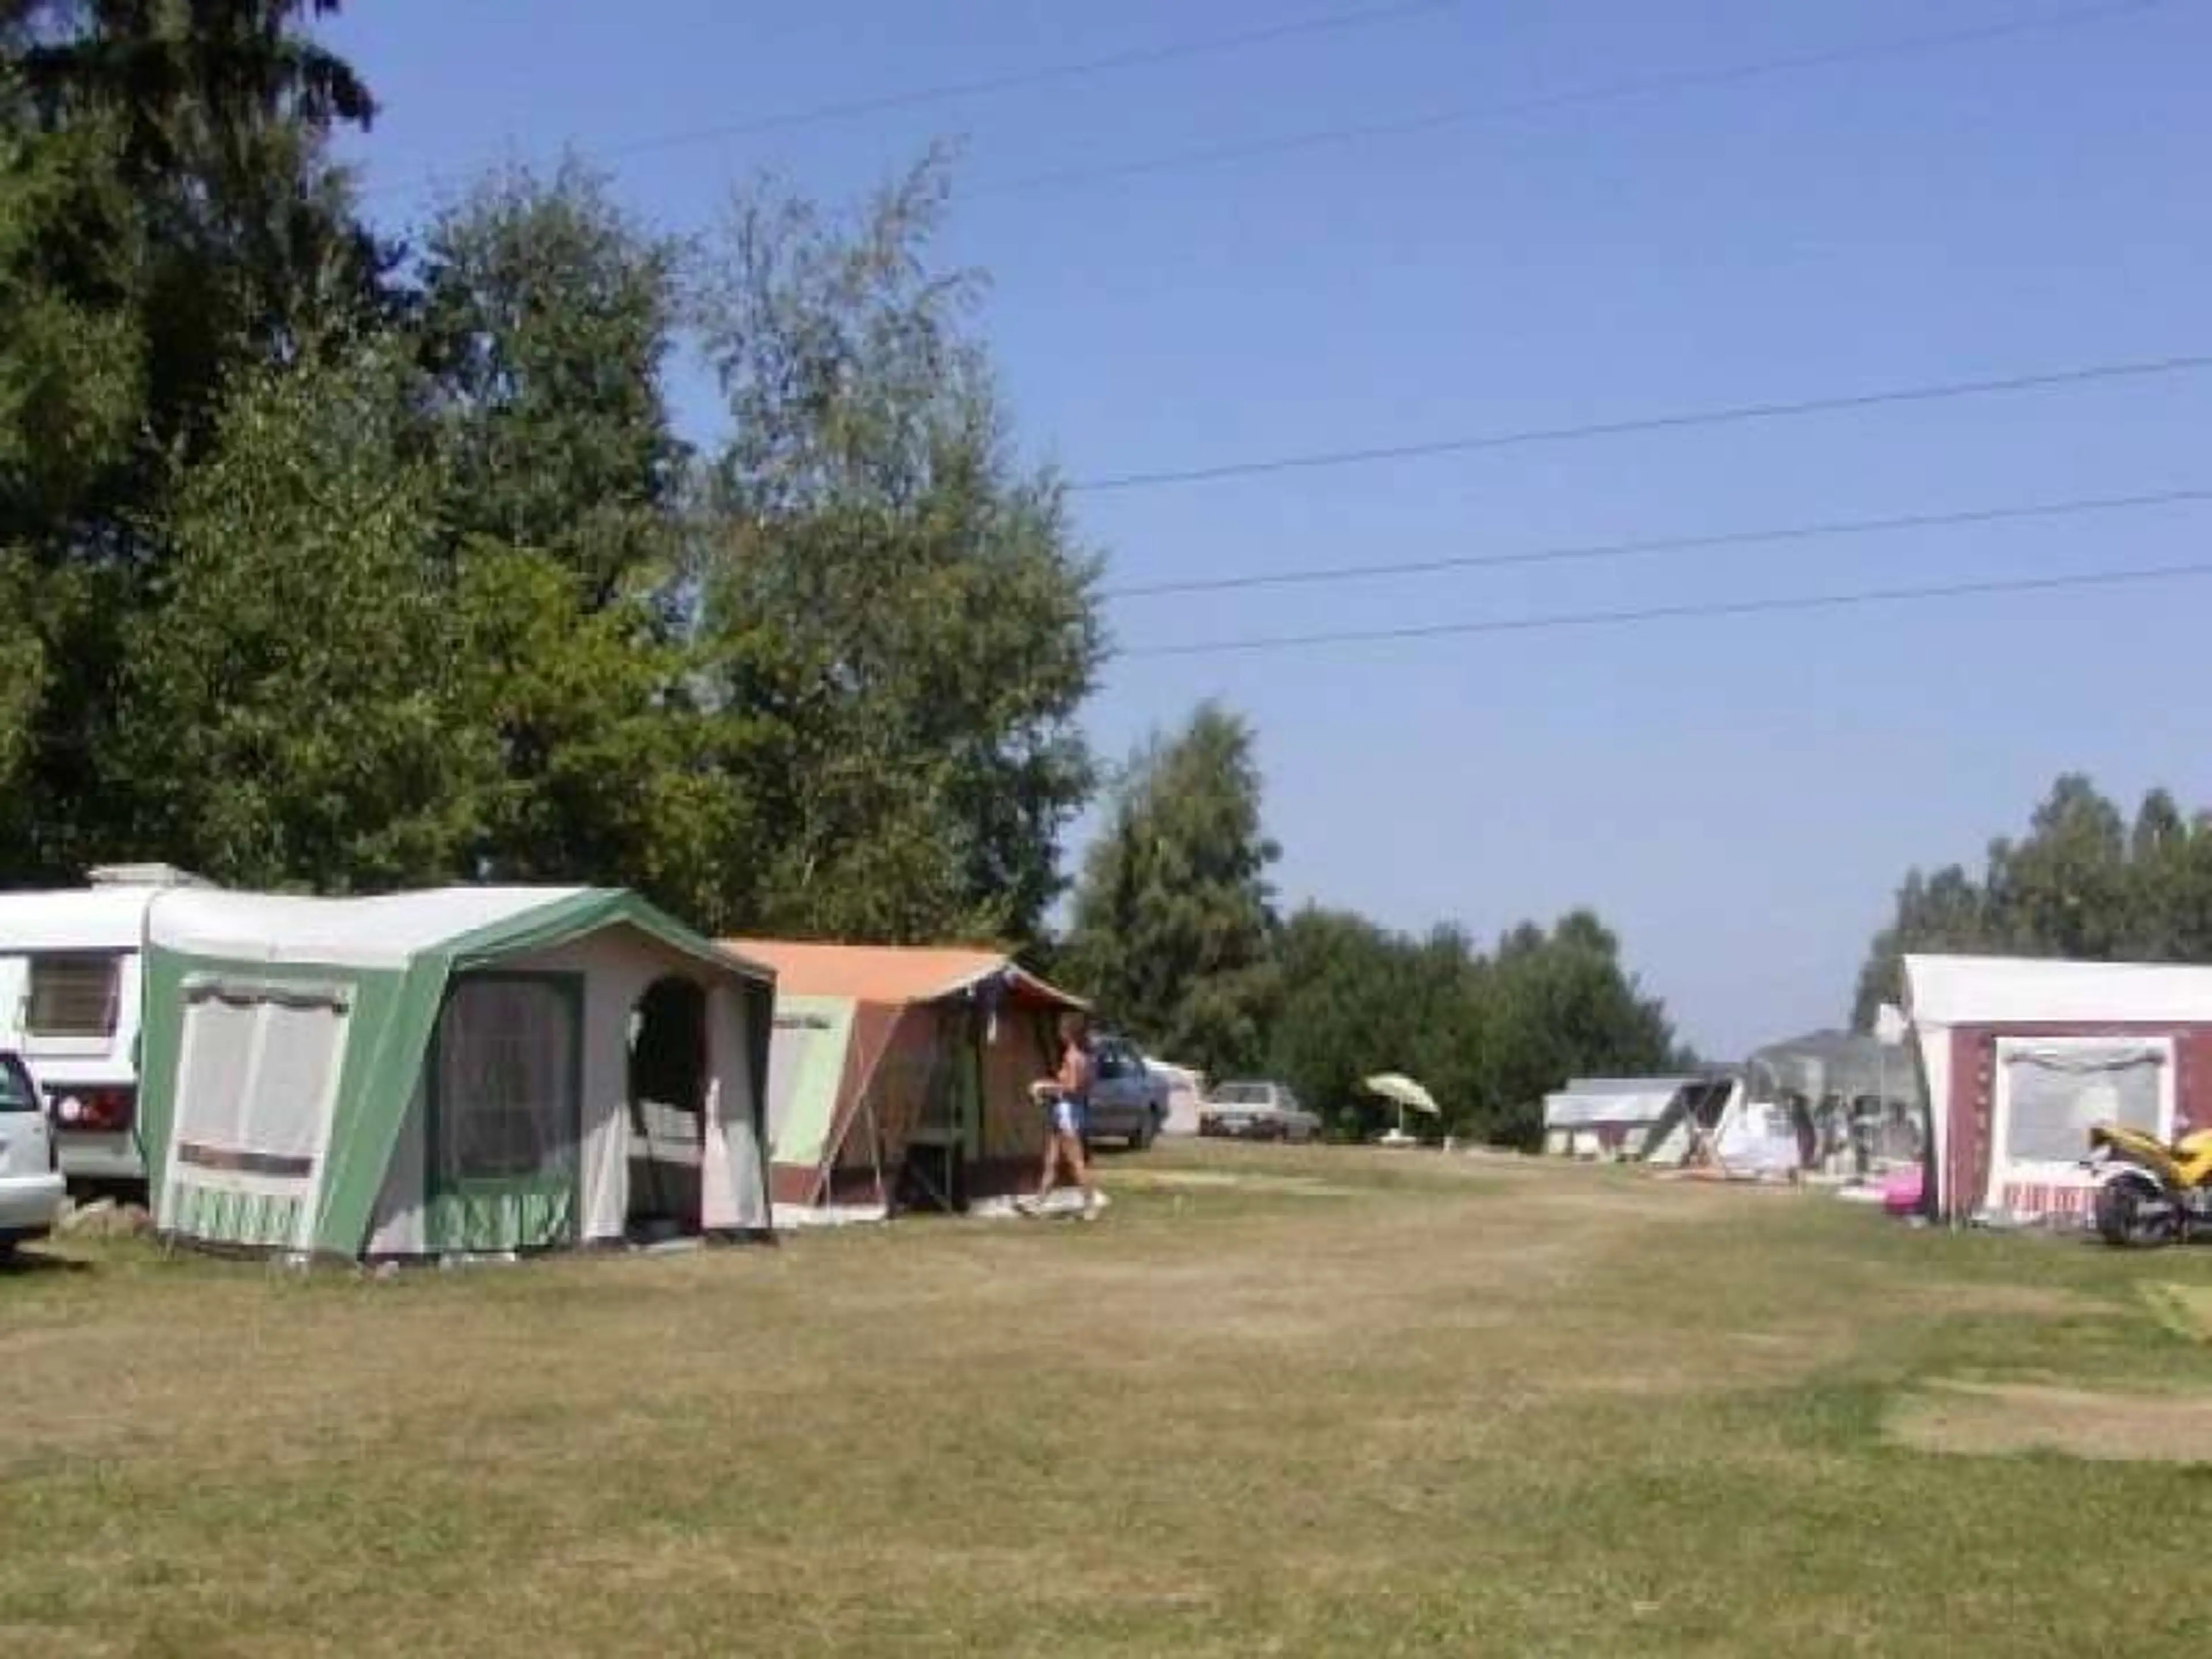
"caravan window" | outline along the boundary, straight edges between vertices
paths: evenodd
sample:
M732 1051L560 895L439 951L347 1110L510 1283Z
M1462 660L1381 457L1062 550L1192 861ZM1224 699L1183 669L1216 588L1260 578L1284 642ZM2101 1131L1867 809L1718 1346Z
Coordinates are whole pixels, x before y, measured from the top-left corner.
M75 1037L107 1037L115 1034L118 1016L121 956L117 952L37 953L29 958L28 987L22 1022L25 1032L31 1036Z

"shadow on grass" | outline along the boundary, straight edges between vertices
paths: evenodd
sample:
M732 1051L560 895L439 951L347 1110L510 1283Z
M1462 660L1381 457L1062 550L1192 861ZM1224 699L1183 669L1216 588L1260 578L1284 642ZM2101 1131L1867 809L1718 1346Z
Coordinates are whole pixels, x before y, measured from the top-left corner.
M82 1260L15 1247L0 1247L0 1280L56 1273L82 1273L93 1272L94 1264Z

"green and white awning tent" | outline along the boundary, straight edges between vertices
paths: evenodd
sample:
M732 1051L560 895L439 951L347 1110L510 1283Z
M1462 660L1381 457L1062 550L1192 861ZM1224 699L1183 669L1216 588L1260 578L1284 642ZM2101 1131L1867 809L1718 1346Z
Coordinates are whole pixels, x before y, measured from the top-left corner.
M763 1121L774 973L708 941L624 890L459 887L368 897L331 899L178 890L160 896L147 910L141 1128L155 1224L165 1236L214 1247L374 1259L508 1252L623 1241L647 1221L722 1237L764 1232L769 1224ZM681 1128L655 1142L645 1107Z

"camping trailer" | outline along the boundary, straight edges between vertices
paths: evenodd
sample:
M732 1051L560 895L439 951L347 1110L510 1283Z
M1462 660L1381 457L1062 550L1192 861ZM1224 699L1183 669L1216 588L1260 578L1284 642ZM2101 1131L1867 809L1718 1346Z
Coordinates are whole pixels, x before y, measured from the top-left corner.
M21 1054L33 1073L54 1130L62 1172L73 1182L135 1185L145 1176L137 1133L143 929L149 904L166 890L205 885L197 878L164 866L137 865L95 868L84 888L0 893L0 1048Z
M336 899L181 890L163 893L147 908L142 1128L155 1226L170 1239L222 1249L369 1259L500 1255L655 1237L668 1227L726 1237L763 1234L770 1225L761 1135L774 974L716 946L623 890L486 886ZM687 1146L669 1147L639 1132L647 1087L690 1125Z
M2083 1164L2091 1125L2112 1121L2170 1138L2190 1127L2212 1126L2212 968L1927 955L1905 957L1906 1014L1924 1081L1931 1143L1926 1201L1942 1219L2020 1222L2082 1220L2091 1212L2094 1188Z
M773 967L778 975L769 1118L772 1188L780 1222L878 1218L902 1206L959 1211L1033 1189L1041 1167L1046 1120L1028 1094L1029 1084L1055 1069L1057 1016L1086 1006L993 950L875 946L743 939L731 946Z
M1698 1077L1571 1078L1562 1089L1546 1097L1543 1107L1544 1150L1552 1155L1614 1159L1636 1159L1654 1149L1687 1095L1702 1089L1708 1079Z

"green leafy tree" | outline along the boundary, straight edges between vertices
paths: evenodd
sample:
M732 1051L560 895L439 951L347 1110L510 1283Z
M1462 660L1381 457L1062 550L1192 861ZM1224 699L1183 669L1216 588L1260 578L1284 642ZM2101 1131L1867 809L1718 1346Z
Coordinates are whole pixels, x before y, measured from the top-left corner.
M108 756L115 787L132 802L139 836L114 853L173 858L237 884L362 889L439 879L459 865L490 757L454 714L460 708L463 631L438 542L441 481L420 439L413 376L386 351L260 373L241 382L224 413L211 453L183 473L152 606L127 623L123 715Z
M748 806L751 844L730 864L749 886L732 901L764 928L893 941L964 936L1033 940L1060 890L1059 838L1092 787L1091 759L1075 720L1103 653L1092 559L1076 546L1057 481L1016 470L988 362L962 325L975 281L928 263L946 197L945 169L933 158L848 224L765 188L740 198L710 252L696 321L729 404L733 435L708 467L694 540L701 699L717 723L716 751Z
M680 311L678 245L645 229L613 204L603 180L572 163L549 179L519 172L495 175L441 213L427 236L416 317L442 467L441 523L453 540L465 659L466 720L497 755L499 780L481 804L471 869L489 879L627 882L710 924L731 919L729 870L743 867L744 794L715 771L712 738L690 696L678 605L686 452L672 430L661 382Z
M1092 844L1076 890L1068 951L1072 974L1107 1013L1168 1056L1215 1075L1252 1067L1261 1057L1279 978L1274 950L1276 922L1267 872L1280 852L1261 827L1261 783L1251 729L1243 719L1208 702L1172 739L1156 739L1135 757L1113 794L1107 831Z
M1549 933L1526 923L1500 943L1488 980L1495 1008L1486 1133L1497 1140L1530 1145L1540 1136L1541 1097L1575 1073L1645 1074L1685 1067L1692 1058L1679 1048L1662 1002L1645 995L1620 963L1618 939L1591 912L1578 909L1560 919Z
M0 744L20 759L20 785L0 813L0 867L15 878L70 878L86 861L141 835L133 805L99 763L115 741L126 633L150 600L181 468L207 453L231 382L314 349L336 349L386 320L388 256L355 216L345 178L326 158L327 137L338 125L365 125L374 107L352 71L309 38L307 26L330 4L167 0L19 0L0 9L0 551L15 611L0 654L26 671L14 684L12 714L29 725Z
M712 727L682 697L683 653L659 637L652 605L643 599L582 608L576 574L564 560L546 552L478 538L464 548L457 566L455 610L459 633L457 723L491 758L490 775L475 799L467 874L495 880L621 884L636 887L705 927L730 927L746 919L728 904L728 856L746 841L745 801L711 763Z
M113 477L129 463L139 409L140 342L126 315L82 293L108 264L112 222L127 213L127 202L101 165L105 140L94 133L50 137L31 131L0 76L0 847L28 848L52 830L32 817L18 780L33 761L52 680L71 672L65 643L100 599L87 574L71 567L70 552L94 534Z
M1358 1097L1359 1081L1380 1069L1412 1069L1407 1049L1414 1027L1405 994L1405 951L1401 939L1365 918L1350 912L1308 906L1291 916L1279 933L1276 952L1280 978L1267 1058L1267 1068L1291 1084L1304 1101L1349 1138L1356 1138L1364 1120Z
M1270 1052L1272 1066L1329 1115L1340 1132L1364 1139L1395 1115L1360 1092L1360 1079L1382 1070L1407 1071L1423 1081L1441 1105L1445 1133L1522 1145L1537 1139L1540 1098L1576 1073L1632 1074L1674 1069L1693 1062L1676 1047L1662 1005L1644 994L1620 963L1617 939L1589 912L1572 913L1548 931L1527 923L1508 933L1493 956L1483 957L1459 928L1441 926L1422 939L1389 933L1353 915L1309 909L1292 918L1280 933L1281 993Z
M323 130L338 123L367 127L376 113L374 97L349 64L313 40L306 25L341 10L341 0L13 0L0 8L0 43L48 125L58 125L88 110L117 111L125 116L122 155L133 175L162 177L196 162L195 150L211 133L226 138L251 125L291 123Z
M125 313L142 342L143 451L138 501L163 481L177 447L206 441L227 374L241 364L287 357L380 319L387 309L383 279L392 258L354 213L348 179L328 158L328 137L342 126L367 127L375 104L349 65L313 40L308 25L339 8L330 0L47 0L20 8L13 29L0 26L20 130L96 140L70 153L128 198L128 213L98 212L78 229L70 267L80 297Z
M1987 916L1984 896L1979 883L1960 866L1952 865L1925 877L1918 870L1910 872L1896 895L1893 922L1876 935L1862 971L1854 999L1854 1028L1870 1031L1882 1004L1900 1005L1904 996L1902 958L1910 951L1972 951L1991 949L1995 930Z
M1346 1139L1363 1139L1395 1118L1395 1111L1363 1093L1363 1079L1386 1070L1411 1073L1429 1087L1447 1115L1443 1128L1464 1133L1482 1120L1487 1092L1487 1016L1484 964L1461 929L1440 926L1424 939L1409 939L1352 913L1308 907L1291 917L1279 934L1279 991L1273 1018L1267 1064Z
M1979 876L1954 865L1928 877L1910 872L1897 893L1891 921L1873 939L1854 1000L1854 1021L1862 1030L1869 1027L1881 1004L1902 1000L1902 957L1911 952L1985 952L2096 960L2212 961L2212 836L2202 820L2188 821L2166 790L2151 790L2130 822L2082 775L2058 778L2021 839L1994 842Z
M2126 890L2130 882L2127 826L2119 811L2079 774L2062 776L2032 818L2029 836L2018 843L2001 842L1992 849L1985 885L1988 910L2002 923L2002 938L2008 948L2026 952L2094 959L2112 956L2124 945L2130 917Z
M571 162L548 179L520 171L491 177L439 216L424 241L420 311L426 361L435 379L453 483L447 510L454 530L549 553L575 574L581 609L594 610L673 574L686 453L670 425L661 374L678 343L679 245L645 230L612 201L601 178Z

